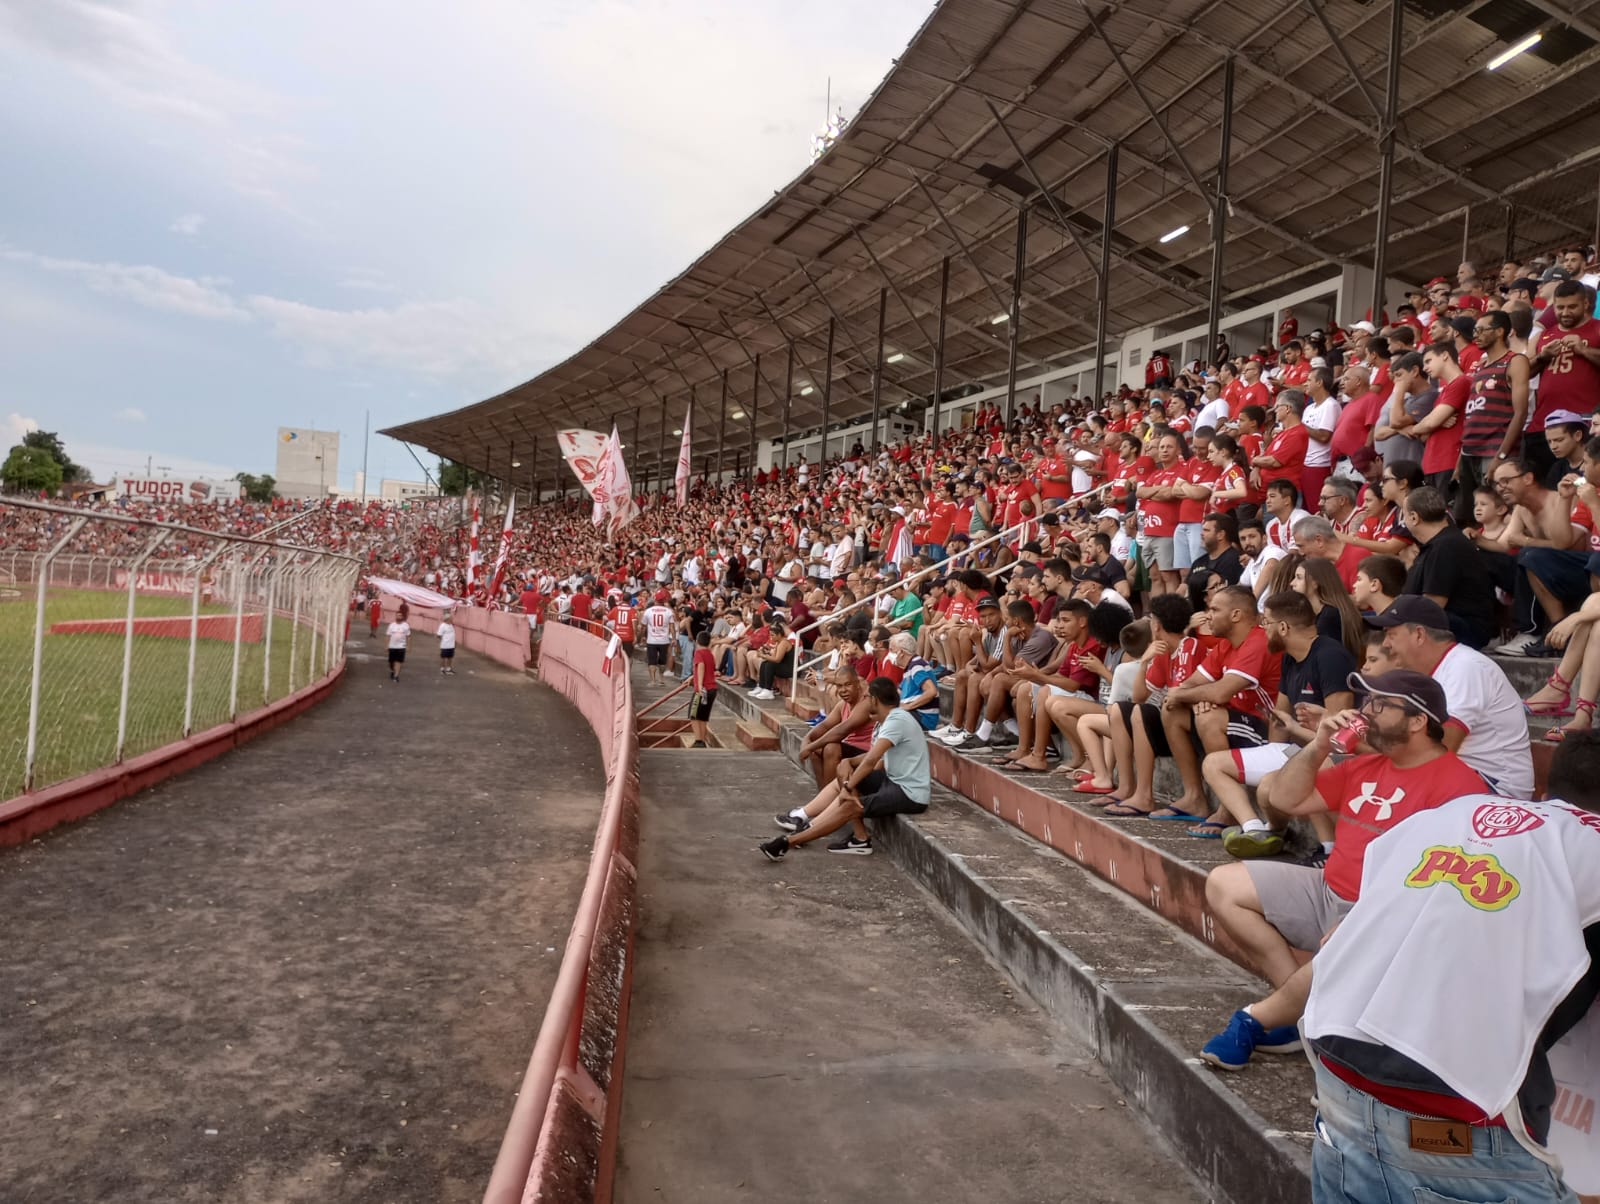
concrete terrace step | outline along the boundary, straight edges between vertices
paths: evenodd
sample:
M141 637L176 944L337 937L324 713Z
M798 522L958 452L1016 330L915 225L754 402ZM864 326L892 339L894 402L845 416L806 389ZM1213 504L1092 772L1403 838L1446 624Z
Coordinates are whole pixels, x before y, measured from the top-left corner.
M1013 776L933 743L929 752L938 796L929 814L882 827L883 847L947 906L985 950L1057 1017L1093 1040L1106 1067L1222 1199L1240 1201L1308 1199L1311 1072L1303 1058L1257 1057L1246 1072L1226 1076L1198 1062L1197 1051L1240 1005L1264 994L1267 986L1243 965L1240 952L1215 923L1204 900L1204 880L1210 866L1228 859L1219 842L1188 838L1181 823L1107 819L1087 800L1045 775ZM733 689L718 696L735 713L777 724L784 753L794 760L806 727L780 703L755 701Z
M1157 1127L1218 1199L1240 1202L1308 1200L1313 1078L1306 1057L1258 1055L1244 1072L1228 1075L1199 1063L1195 1053L1237 1008L1261 996L1265 984L1070 862L938 787L928 814L878 825L876 843L938 899L957 921L1050 1015L1089 1043L1110 1076Z
M779 746L779 736L763 723L740 719L736 724L737 739L741 745L752 751L776 751Z

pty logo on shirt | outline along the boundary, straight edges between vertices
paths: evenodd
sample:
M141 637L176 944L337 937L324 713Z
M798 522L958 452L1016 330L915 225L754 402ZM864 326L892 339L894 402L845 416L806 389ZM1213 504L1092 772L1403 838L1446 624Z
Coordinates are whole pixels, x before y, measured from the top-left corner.
M1480 910L1495 911L1502 910L1520 894L1520 885L1512 875L1503 869L1495 856L1490 854L1466 854L1460 846L1433 846L1425 850L1419 863L1406 879L1406 886L1423 889L1445 882L1455 886L1469 905Z

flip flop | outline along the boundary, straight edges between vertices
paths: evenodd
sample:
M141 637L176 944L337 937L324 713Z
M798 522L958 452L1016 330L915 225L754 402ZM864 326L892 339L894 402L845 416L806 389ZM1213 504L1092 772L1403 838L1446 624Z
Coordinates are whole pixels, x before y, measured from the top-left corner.
M1112 786L1099 787L1093 785L1091 781L1077 785L1075 789L1079 793L1093 795L1110 795L1116 787Z
M1160 809L1172 812L1172 814L1164 815L1149 813L1148 818L1159 821L1165 821L1184 822L1192 824L1199 824L1205 821L1206 817L1182 812L1170 807Z
M1052 771L1046 769L1042 769L1032 766L1025 765L1018 761L1013 761L1003 766L1003 771L1014 773L1048 773Z
M1103 808L1102 814L1115 817L1138 818L1149 818L1151 813L1131 806L1124 802L1113 799L1111 803Z
M1199 839L1220 839L1223 832L1228 825L1207 820L1186 831L1189 836Z

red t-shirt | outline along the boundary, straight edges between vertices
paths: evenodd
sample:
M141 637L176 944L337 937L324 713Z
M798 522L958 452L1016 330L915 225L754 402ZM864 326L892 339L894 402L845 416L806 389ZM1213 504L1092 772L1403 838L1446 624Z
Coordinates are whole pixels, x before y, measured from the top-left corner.
M1469 343L1467 347L1460 351L1458 357L1458 363L1464 373L1470 377L1482 360L1484 353L1475 343Z
M1335 462L1350 455L1363 446L1376 423L1380 407L1388 401L1388 395L1373 391L1349 402L1342 410L1329 445L1331 454Z
M1360 562L1373 553L1354 544L1346 544L1335 564L1337 574L1347 589L1353 589Z
M1101 680L1097 674L1083 667L1082 658L1087 655L1103 661L1105 653L1105 646L1092 638L1083 645L1069 642L1065 655L1056 670L1057 675L1068 678L1080 689L1091 694L1096 694Z
M1282 384L1287 387L1298 387L1304 384L1309 378L1311 370L1309 362L1302 360L1284 369L1280 374L1279 378Z
M701 689L713 690L717 688L716 660L708 647L697 647L693 655L691 671L692 677L699 679Z
M1230 674L1244 679L1246 686L1227 703L1230 710L1252 715L1264 721L1275 704L1281 673L1281 656L1268 651L1266 631L1258 625L1253 627L1241 644L1235 647L1229 639L1218 640L1197 671L1211 681L1218 681Z
M1448 752L1424 764L1403 770L1381 753L1353 757L1317 773L1317 790L1336 819L1336 842L1324 868L1325 882L1334 893L1347 900L1358 899L1365 851L1372 840L1414 814L1467 794L1482 793L1488 789L1482 778L1454 754Z
M925 542L942 546L948 541L958 508L953 502L946 500L935 500L927 506L928 521Z
M1142 534L1154 537L1171 537L1174 533L1181 504L1180 499L1164 500L1140 498L1139 509L1146 516ZM1151 487L1168 487L1187 480L1188 461L1181 461L1170 467L1158 469L1144 479L1144 484Z
M1440 387L1435 404L1449 405L1457 416L1453 426L1435 430L1426 436L1421 464L1422 471L1427 474L1454 469L1459 460L1466 425L1464 415L1471 390L1473 376L1463 373Z
M1043 498L1050 499L1068 499L1071 495L1071 468L1065 459L1058 454L1053 454L1041 461L1036 470L1036 475L1040 481L1039 490ZM1069 479L1064 482L1048 480L1048 476L1064 476Z
M958 595L951 598L945 615L954 622L977 622L977 609L975 600L968 596Z
M1262 468L1261 473L1263 484L1269 484L1272 480L1282 478L1290 480L1299 490L1309 437L1307 429L1302 422L1293 426L1280 429L1267 446L1263 454L1279 461L1280 468Z
M1221 396L1228 404L1230 418L1236 419L1245 402L1243 398L1244 383L1241 379L1235 378L1222 389Z
M1564 349L1540 372L1534 418L1529 430L1542 431L1549 414L1564 409L1583 415L1592 414L1600 404L1600 370L1580 355ZM1592 318L1571 331L1556 326L1548 329L1538 336L1536 349L1541 352L1549 345L1571 336L1579 336L1588 347L1600 347L1600 321Z
M537 590L531 589L525 589L520 596L519 603L524 613L530 615L538 615L541 611L541 598Z
M1192 484L1212 486L1219 480L1222 471L1206 457L1197 456L1186 462L1189 469L1187 480ZM1178 518L1179 523L1200 523L1211 506L1208 497L1182 499L1180 503Z
M1230 418L1237 419L1244 406L1259 405L1270 414L1272 407L1272 399L1270 391L1263 382L1258 381L1255 385L1241 385L1237 400L1237 407L1230 401Z
M629 605L619 605L612 608L607 616L614 632L624 643L632 643L635 638L635 609Z
M1218 474L1213 487L1220 491L1228 491L1245 484L1248 490L1247 473L1236 464L1230 463ZM1208 504L1212 510L1225 513L1234 509L1242 502L1239 497L1212 501Z
M1005 490L1005 500L1001 523L1002 528L1009 528L1021 522L1024 517L1021 511L1021 502L1038 498L1038 490L1031 480L1025 478ZM1039 506L1035 500L1033 510L1036 517L1039 512Z
M587 619L591 616L593 597L585 592L579 592L572 595L570 613L571 617L581 619Z
M1168 688L1182 684L1199 668L1214 641L1211 637L1200 637L1191 636L1183 638L1172 652L1153 657L1146 667L1145 680L1152 693L1151 702L1158 701Z

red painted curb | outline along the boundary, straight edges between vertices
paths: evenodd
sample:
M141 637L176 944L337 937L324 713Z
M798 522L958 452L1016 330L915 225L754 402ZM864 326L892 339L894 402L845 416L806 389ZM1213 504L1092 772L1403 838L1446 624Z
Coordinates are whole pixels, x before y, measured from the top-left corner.
M19 845L60 824L77 821L136 793L204 763L280 725L325 698L344 673L344 661L323 679L233 722L222 724L123 762L0 803L0 847Z

